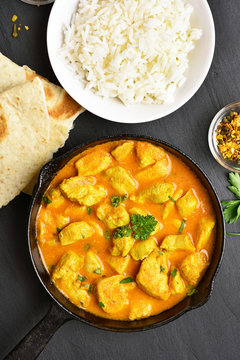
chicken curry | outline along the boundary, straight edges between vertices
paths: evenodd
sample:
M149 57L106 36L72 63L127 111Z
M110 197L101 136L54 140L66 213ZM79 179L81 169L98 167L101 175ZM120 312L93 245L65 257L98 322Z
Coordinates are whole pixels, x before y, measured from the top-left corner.
M142 141L121 140L109 142L92 147L73 158L58 172L44 195L37 219L37 239L43 262L55 286L76 306L102 317L121 320L132 320L145 318L171 308L186 297L193 294L211 259L215 237L215 216L208 193L198 178L180 159L158 146Z

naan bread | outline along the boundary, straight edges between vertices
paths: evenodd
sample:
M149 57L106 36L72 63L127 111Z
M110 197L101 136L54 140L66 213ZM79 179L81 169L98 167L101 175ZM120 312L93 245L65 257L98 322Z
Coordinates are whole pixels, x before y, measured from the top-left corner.
M22 191L22 190L29 182L39 168L44 165L46 157L45 148L49 141L49 117L46 105L44 90L40 79L36 78L32 81L15 87L0 94L0 207L4 206Z
M0 53L0 92L2 92L13 87L30 81L37 77L40 79L43 85L50 122L50 136L49 141L46 147L46 162L50 160L53 153L63 146L68 137L69 131L73 128L73 124L78 115L82 113L85 109L83 108L69 96L65 90L58 86L49 82L48 80L38 75L26 66L21 67L14 63L9 59ZM35 176L24 190L25 193L31 194L39 172L36 172Z

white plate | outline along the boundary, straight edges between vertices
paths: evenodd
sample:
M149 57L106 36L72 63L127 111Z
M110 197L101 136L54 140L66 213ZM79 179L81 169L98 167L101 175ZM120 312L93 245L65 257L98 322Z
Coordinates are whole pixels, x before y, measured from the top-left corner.
M79 0L56 0L51 12L49 19L47 33L47 42L49 58L53 69L60 83L73 98L86 109L95 114L103 118L117 122L130 123L136 123L145 122L161 118L171 113L179 108L183 105L192 97L202 84L209 70L213 58L215 43L215 32L213 18L208 4L206 0L187 0L194 8L194 13L192 17L192 26L203 29L203 34L200 40L196 41L196 47L189 55L189 68L185 74L187 79L183 86L175 92L175 100L173 104L153 105L132 105L128 108L118 100L113 98L104 99L89 90L85 90L82 82L68 69L63 60L59 57L58 52L63 40L63 28L70 23L72 14L76 10Z

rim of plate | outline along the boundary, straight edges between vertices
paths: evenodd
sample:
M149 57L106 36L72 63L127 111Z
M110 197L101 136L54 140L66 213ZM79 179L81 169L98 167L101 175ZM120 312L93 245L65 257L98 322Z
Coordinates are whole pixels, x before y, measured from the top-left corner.
M192 17L192 26L198 26L203 30L203 34L200 40L196 41L196 47L189 53L189 66L185 73L186 79L184 84L181 88L176 90L173 103L169 104L154 104L146 105L142 104L126 106L115 98L103 98L89 90L84 89L83 84L70 69L58 53L60 47L63 39L63 32L64 26L69 25L72 15L80 0L56 0L52 8L49 18L47 30L47 45L48 53L51 65L56 76L62 86L70 95L75 100L87 110L96 115L104 119L122 123L141 123L159 119L172 113L187 103L198 90L204 81L209 71L213 59L215 46L215 28L212 14L207 0L199 0L196 2L193 0L186 1L193 6L194 10Z

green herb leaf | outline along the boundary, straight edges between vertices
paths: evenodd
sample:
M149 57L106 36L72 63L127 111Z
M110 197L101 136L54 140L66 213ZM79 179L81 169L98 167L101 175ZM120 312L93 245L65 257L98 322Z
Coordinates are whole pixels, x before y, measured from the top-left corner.
M58 228L56 228L58 233L62 232L61 231L61 229L57 227Z
M181 233L182 233L183 230L186 222L186 219L183 219L180 227L178 232Z
M165 268L161 266L160 267L160 273L164 272L165 270Z
M176 200L172 197L169 195L168 197L172 202L176 203Z
M102 302L99 302L98 305L102 308L106 307L105 306Z
M119 207L121 202L121 196L117 195L114 195L110 197L110 204L114 207Z
M50 265L50 267L49 265L50 269L54 269L55 267L55 265Z
M99 268L93 271L93 272L99 275L101 275L101 268Z
M240 199L240 177L238 173L229 173L229 181L232 186L228 186L228 189L235 194L238 199Z
M47 196L43 196L43 201L47 204L53 203L52 202Z
M87 214L90 215L92 211L91 207L87 207Z
M157 252L161 255L165 255L160 251Z
M104 233L104 237L108 240L110 240L110 234L108 230L107 229Z
M132 236L137 240L147 240L150 235L155 229L157 222L153 216L149 215L144 216L139 214L133 214L132 213L131 218L132 232L133 230Z
M86 288L88 288L88 285L86 284L82 285Z
M122 226L116 229L113 235L114 239L116 239L130 236L130 235L132 231L129 226L125 226L127 225L123 226Z
M125 194L122 198L122 202L124 202L127 198L127 194Z
M92 289L92 285L90 283L88 290L88 294L91 294Z
M177 274L177 270L175 267L173 271L171 271L171 274L174 279Z
M228 232L225 234L229 235L240 236L240 233L234 233Z
M83 281L87 280L87 278L85 275L84 277L80 275L79 274L77 279L82 282L85 282Z
M81 300L80 303L83 308L84 306L84 304Z
M132 277L128 277L123 279L120 281L120 284L122 284L134 282L134 279Z
M87 243L89 244L86 244L84 248L86 252L91 248L91 244Z
M193 294L197 292L197 289L190 285L188 285L189 290L188 291L186 295L188 296L192 296Z
M222 204L225 207L224 212L223 210L225 220L230 224L234 223L238 220L240 213L240 200L235 200L231 201L223 201Z

